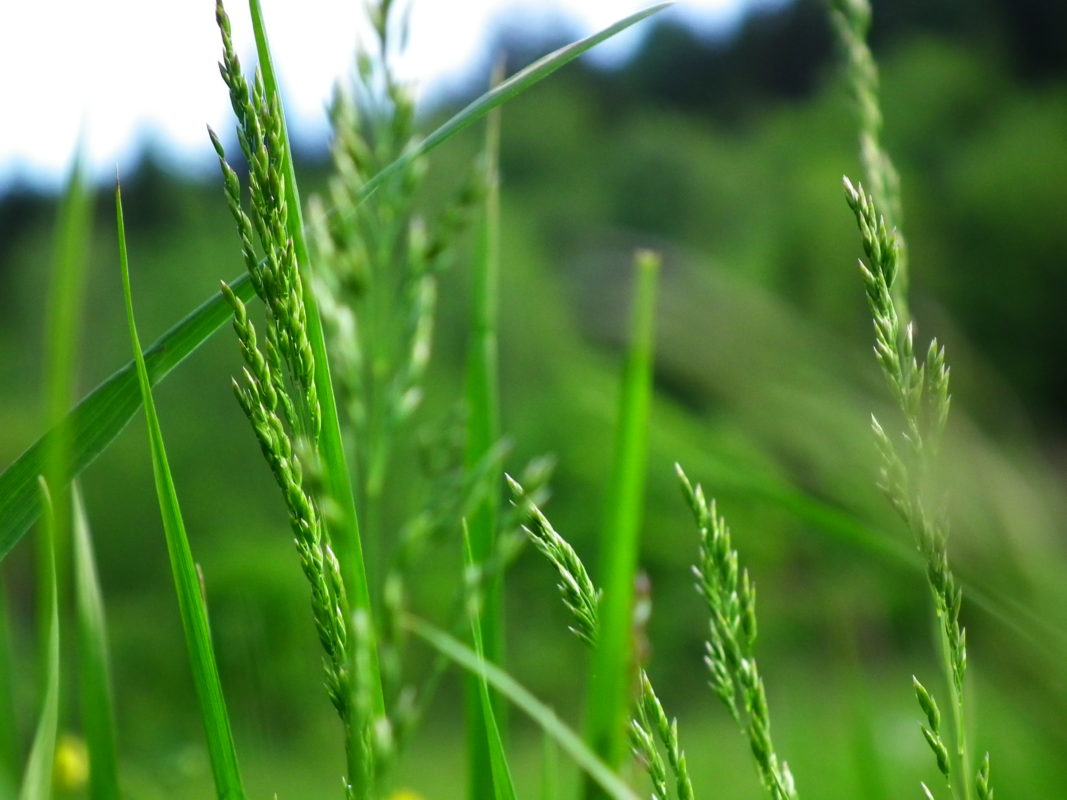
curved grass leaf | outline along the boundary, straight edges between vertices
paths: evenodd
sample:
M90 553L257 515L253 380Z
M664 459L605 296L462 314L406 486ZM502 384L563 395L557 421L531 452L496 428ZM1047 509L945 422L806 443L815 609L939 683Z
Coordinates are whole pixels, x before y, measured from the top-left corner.
M231 729L212 647L206 609L196 568L189 545L151 392L151 385L137 334L132 302L120 191L116 186L116 211L124 297L130 336L135 357L139 385L145 410L157 496L163 521L166 541L191 668L193 680L200 706L217 793L222 800L243 800L244 796Z
M556 50L533 63L470 103L410 150L371 179L364 187L364 198L370 196L386 181L424 154L481 119L493 109L512 99L597 45L637 23L670 6L672 2L664 2L635 13L592 35Z
M638 795L605 765L588 747L575 732L558 718L554 711L539 700L507 673L495 666L479 658L477 654L457 640L429 623L409 615L404 618L404 627L423 640L440 653L472 674L482 677L499 692L525 713L559 744L562 750L614 800L637 800Z
M5 470L0 479L0 560L7 555L40 514L40 501L36 486L36 477L44 471L47 454L55 437L66 437L67 456L56 477L63 486L76 476L111 444L142 404L135 363L131 361L92 391L51 431L39 439ZM157 384L232 316L232 311L221 293L216 293L156 340L143 354L150 385ZM247 274L228 282L234 292L244 301L250 301L254 293Z

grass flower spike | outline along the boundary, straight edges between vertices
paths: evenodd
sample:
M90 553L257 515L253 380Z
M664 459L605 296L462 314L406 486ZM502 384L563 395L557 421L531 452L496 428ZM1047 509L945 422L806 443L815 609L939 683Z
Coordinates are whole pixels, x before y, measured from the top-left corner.
M700 485L693 486L679 465L676 469L684 493L700 531L700 560L695 570L698 591L704 599L711 615L706 661L710 673L711 687L743 730L748 740L764 787L773 800L794 800L797 796L794 780L786 762L777 757L770 734L770 719L765 690L753 653L757 632L755 609L755 588L746 570L741 570L728 527L716 510L714 502L708 503Z

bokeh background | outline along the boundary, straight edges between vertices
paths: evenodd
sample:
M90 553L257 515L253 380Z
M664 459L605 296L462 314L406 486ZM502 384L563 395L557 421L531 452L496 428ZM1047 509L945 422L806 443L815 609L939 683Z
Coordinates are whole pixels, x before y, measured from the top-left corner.
M505 108L503 116L502 373L509 470L546 452L557 460L549 516L593 567L607 474L633 250L650 246L664 253L642 563L652 583L650 670L670 712L678 714L699 794L735 799L761 796L744 743L706 686L701 658L706 621L689 574L697 539L672 475L676 459L720 501L759 588L760 650L778 742L806 798L906 797L937 776L919 729L910 675L940 689L927 591L904 531L874 485L877 461L867 429L870 412L892 415L871 351L871 327L857 267L859 240L840 188L841 174L858 175L855 123L823 4L813 0L747 6L730 24L707 27L673 11L652 22L621 56L577 62ZM995 783L1006 796L1053 797L1066 782L1067 543L1065 539L1067 291L1067 6L1043 0L902 0L876 4L872 43L881 66L886 144L900 169L919 340L935 333L947 346L954 381L948 475L953 501L952 555L964 583L975 743L992 752ZM218 653L248 781L255 796L320 797L336 791L341 749L319 678L319 658L281 503L227 384L240 362L231 336L219 333L157 389L160 414L193 546L205 574ZM210 787L155 500L140 416L83 477L109 615L122 753L131 797L205 797ZM142 338L151 340L242 267L217 177L176 157L151 136L123 169L128 234ZM0 197L0 465L12 462L41 431L43 310L56 214L55 194L15 169ZM549 567L528 552L509 576L508 669L580 726L585 653L570 635ZM86 391L128 360L109 186L97 198L79 382ZM473 66L423 98L426 129L479 91L498 52L513 69L580 33L579 24L533 25L503 15ZM462 797L461 683L447 681L400 775L428 799ZM468 275L462 256L445 277L429 394L420 424L429 437L451 414L462 386ZM2 565L13 616L21 731L29 737L35 703L32 554L24 542ZM458 531L441 539L421 566L419 609L433 617L454 584L460 559ZM434 152L424 200L429 211L463 179L480 144L474 131ZM298 139L304 197L323 187L329 166L325 140L313 131ZM516 714L512 724L520 778L531 796L539 786L540 739ZM9 125L33 110L8 108Z

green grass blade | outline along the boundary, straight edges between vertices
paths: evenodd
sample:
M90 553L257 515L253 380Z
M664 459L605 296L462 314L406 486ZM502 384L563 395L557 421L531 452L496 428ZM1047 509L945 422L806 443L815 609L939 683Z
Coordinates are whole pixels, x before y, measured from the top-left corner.
M484 117L493 109L512 99L597 45L673 4L667 2L655 5L629 16L590 36L563 47L547 55L525 68L469 104L430 134L407 153L368 181L364 188L364 197L370 196L380 185L413 161Z
M635 290L632 312L631 339L624 368L614 459L601 547L601 582L603 593L600 609L600 633L593 653L590 680L587 730L590 744L604 762L616 769L627 754L627 729L634 664L632 660L632 626L634 585L643 503L653 349L655 294L660 258L651 252L642 252L637 255ZM587 797L603 797L597 787L587 784Z
M76 349L81 327L91 211L91 199L85 183L81 151L75 157L60 205L56 233L55 259L50 277L47 303L46 378L44 389L45 427L52 427L61 420L70 408L74 395ZM68 438L61 433L50 441L42 474L51 490L53 540L49 546L54 548L57 592L65 593L69 547L70 500L60 476L69 448ZM42 616L39 622L42 642L46 640L48 627L49 557L38 558L37 588Z
M43 700L37 728L24 774L19 800L41 800L51 797L52 782L59 714L60 668L60 641L57 587L54 556L51 544L54 540L54 520L47 485L43 478L38 478L38 489L41 494L40 501L44 509L42 533L46 580L48 585L46 618L48 622L43 670L44 685Z
M441 630L418 618L405 616L404 626L440 653L469 672L482 677L492 686L526 714L559 744L560 748L605 791L607 797L617 800L637 800L637 795L597 757L573 730L559 719L553 710L540 701L506 672L478 657L475 652Z
M45 471L47 454L55 437L65 437L68 444L66 460L60 466L57 485L64 486L110 445L137 411L142 403L135 362L131 361L92 391L55 427L39 439L5 470L0 479L0 558L5 557L37 518L40 512L40 502L35 478ZM232 312L221 293L216 293L161 336L143 354L151 385L156 385L221 326L232 318ZM246 273L228 284L243 301L250 301L254 294L249 278Z
M488 775L472 774L470 784L473 797L481 799L491 797L497 800L516 800L514 786L494 708L488 682L484 675L475 675L478 686L477 705L481 715L481 724L473 729L486 737L483 742L488 764ZM474 591L469 614L474 653L479 662L490 664L485 655L483 632L483 623L480 610L482 595ZM469 532L464 525L464 545L465 565L468 575L476 575L480 565L475 559Z
M355 502L354 490L345 453L322 323L311 279L310 261L292 155L282 107L283 159L286 175L287 221L303 283L308 335L314 358L315 382L322 413L322 423L318 449L322 464L323 479L330 497L340 511L340 523L331 527L331 538L337 551L353 611L366 613L368 621L374 619ZM280 96L259 0L248 0L263 80L269 96ZM384 718L386 714L377 647L372 641L365 649L368 657L366 684L370 689L375 717ZM368 763L373 763L373 755L367 752ZM373 629L367 633L374 637Z
M72 534L75 599L78 629L79 676L84 730L90 763L89 794L90 800L106 800L119 797L118 764L114 708L104 608L86 514L77 483L73 482L71 495L73 518Z
M473 266L466 390L467 416L466 469L476 470L500 439L498 352L499 208L499 185L498 172L500 129L499 108L489 115L485 149L485 199ZM472 561L482 565L492 556L496 541L500 499L499 487L503 482L502 464L496 462L483 478L486 489L481 500L470 516L469 527ZM486 776L489 754L485 746L489 734L481 723L480 700L483 682L472 678L468 685L469 789L472 800L486 796L489 787L479 782L479 776ZM483 604L480 620L480 639L488 661L503 664L504 617L503 612L503 570L487 581L482 594ZM506 728L505 708L498 698L492 698L500 728ZM494 83L499 83L498 72L494 72Z
M11 647L11 631L6 588L6 581L0 579L0 796L11 796L19 779L20 765L19 745L17 738L18 724L16 716L13 692L13 678L14 672Z
M231 729L212 647L206 609L196 568L188 542L152 396L149 377L139 341L133 310L120 190L116 187L116 211L124 300L142 399L144 404L156 489L164 527L166 541L194 683L200 706L217 793L224 800L242 800L244 796Z

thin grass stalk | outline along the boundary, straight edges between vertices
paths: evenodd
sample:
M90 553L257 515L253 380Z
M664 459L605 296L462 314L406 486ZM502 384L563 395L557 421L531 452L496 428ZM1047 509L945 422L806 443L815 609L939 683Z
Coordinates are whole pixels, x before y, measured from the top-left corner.
M56 249L47 303L47 370L44 391L45 427L55 427L69 410L74 397L76 350L79 341L85 290L91 199L85 181L80 149L73 162L60 205L56 235ZM49 571L54 569L61 604L66 584L70 523L70 501L62 480L63 466L69 459L69 435L61 426L46 454L43 474L51 490L53 541L46 546L53 550L52 556L40 553L37 582L39 618L38 625L42 643L46 642L49 625ZM55 566L48 565L49 557L55 560Z
M480 730L484 731L489 775L486 781L482 775L472 775L472 787L476 785L481 793L488 790L489 794L475 794L476 799L491 797L497 800L515 800L515 790L492 700L488 682L484 673L474 676L478 684L478 709L481 714ZM483 663L492 664L485 652L481 611L483 596L481 589L484 582L479 574L482 566L475 558L468 529L464 525L464 548L465 582L470 587L467 593L469 622L475 656Z
M630 329L630 342L624 366L611 479L608 489L606 516L601 542L601 568L603 596L600 613L600 632L591 661L587 731L590 746L608 764L617 769L626 755L627 728L635 668L632 651L632 624L635 581L645 482L648 417L650 408L656 283L661 261L656 254L644 250L637 255L635 288ZM586 787L586 798L604 797L601 790L589 782Z
M145 411L155 484L192 675L200 708L216 790L220 800L243 800L245 794L240 775L234 741L212 646L206 608L196 567L189 545L154 403L134 317L120 188L116 186L115 199L122 283L129 330Z
M473 102L433 131L414 148L382 169L366 183L363 199L419 158L486 116L492 110L525 91L600 42L671 4L664 3L630 17L594 35L552 53ZM131 361L88 396L64 419L63 426L69 426L74 449L63 474L64 484L79 473L111 443L140 406L140 396L135 363ZM40 473L45 439L52 434L51 430L39 439L0 475L0 558L4 558L40 514L35 480ZM219 291L206 299L152 345L144 354L153 386L232 318L227 298ZM246 273L227 283L234 294L243 301L249 301L255 294Z
M83 726L89 757L89 796L91 800L111 800L119 796L118 763L114 706L104 605L95 562L87 516L77 482L72 482L71 491L73 518L72 536L73 548L73 568L78 637L79 675Z
M37 480L41 496L42 518L41 552L45 567L44 577L48 590L45 596L47 606L43 614L48 619L42 667L42 705L34 738L26 765L18 800L40 800L51 797L59 714L60 690L60 637L57 577L55 569L54 550L51 545L55 540L54 519L50 494L46 480L42 477Z
M466 466L469 471L477 468L489 455L501 437L499 397L498 342L499 233L500 216L499 175L500 112L498 108L489 114L485 144L485 186L482 221L479 230L472 278L471 327L467 366L467 425ZM471 553L474 564L484 566L497 547L500 496L494 488L501 484L503 473L498 460L494 468L481 479L488 489L469 519ZM482 592L483 601L479 634L487 659L502 665L504 640L503 571L499 571L486 582ZM480 710L483 681L477 680L476 685L468 684L468 750L471 800L484 797L485 787L480 779L488 754L485 748L490 734L479 721L485 710ZM494 696L493 703L497 718L506 734L506 707ZM501 75L499 64L492 78L493 85L499 84Z
M11 795L15 792L21 766L17 733L19 727L15 708L13 688L14 671L13 654L11 644L11 630L6 583L0 570L0 794Z

